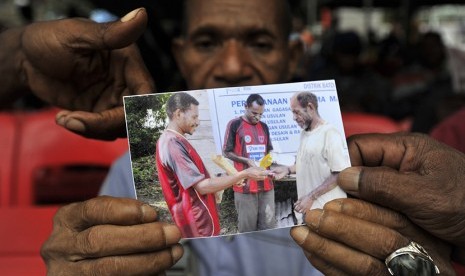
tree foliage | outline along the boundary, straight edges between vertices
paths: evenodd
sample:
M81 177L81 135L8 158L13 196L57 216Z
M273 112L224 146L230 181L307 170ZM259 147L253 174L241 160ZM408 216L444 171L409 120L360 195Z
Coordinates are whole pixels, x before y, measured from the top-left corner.
M156 142L161 133L166 128L166 114L164 106L170 95L171 94L160 94L158 95L149 95L129 97L125 97L124 102L125 107L127 128L131 154L131 158L138 158L151 155L154 156ZM152 110L153 117L150 117L151 121L151 126L147 125L149 110Z

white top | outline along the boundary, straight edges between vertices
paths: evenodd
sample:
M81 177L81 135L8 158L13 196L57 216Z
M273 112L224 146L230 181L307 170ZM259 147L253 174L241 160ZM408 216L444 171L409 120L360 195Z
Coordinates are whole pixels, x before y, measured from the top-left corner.
M319 186L330 176L332 172L339 172L350 166L350 161L346 143L340 132L332 125L326 122L324 122L311 131L301 131L301 140L296 159L296 170L297 192L299 198L311 192ZM337 187L318 198L312 205L312 209L318 208L322 208L326 202L336 198L346 197L345 193L341 188Z

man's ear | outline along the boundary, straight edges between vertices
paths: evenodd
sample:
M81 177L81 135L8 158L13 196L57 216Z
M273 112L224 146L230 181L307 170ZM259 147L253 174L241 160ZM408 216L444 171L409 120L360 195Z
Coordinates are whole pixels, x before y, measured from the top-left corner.
M289 41L289 57L288 68L289 68L288 75L288 80L291 80L295 74L297 69L298 64L301 59L303 55L304 46L302 41L299 39L294 39Z
M309 102L307 106L307 108L311 111L315 111L316 110L314 105L312 104L314 103Z
M184 64L185 59L183 58L184 52L185 40L179 37L174 39L173 38L171 50L182 76L183 76L184 79L186 75L185 68L185 62Z
M181 116L181 109L176 109L173 113L173 119L179 119Z

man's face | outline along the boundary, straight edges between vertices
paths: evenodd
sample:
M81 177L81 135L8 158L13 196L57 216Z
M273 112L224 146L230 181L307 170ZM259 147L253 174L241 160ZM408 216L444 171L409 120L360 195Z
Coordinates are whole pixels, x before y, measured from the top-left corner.
M173 47L175 56L182 74L187 83L189 89L203 89L223 87L268 84L289 81L294 65L294 60L291 60L288 39L281 25L283 21L280 16L281 5L269 0L189 0L189 7L185 36L176 40Z
M296 123L304 130L309 128L313 120L313 117L311 113L311 109L308 107L305 108L301 106L299 102L297 101L296 97L292 97L290 107L291 105L291 110L293 114L293 118Z
M264 110L264 105L259 105L255 100L250 106L246 106L245 109L245 115L247 119L247 121L254 125L258 123L260 120L263 114Z
M187 110L183 112L179 110L179 115L175 118L177 118L177 123L179 127L182 131L183 133L181 134L186 134L186 133L191 135L194 133L200 122L199 119L199 115L198 106L193 104L191 104L190 109Z

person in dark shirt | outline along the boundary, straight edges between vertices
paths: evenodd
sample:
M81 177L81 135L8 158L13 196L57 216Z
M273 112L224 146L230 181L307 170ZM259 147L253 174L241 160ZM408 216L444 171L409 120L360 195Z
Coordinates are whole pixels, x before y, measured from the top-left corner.
M245 114L230 121L226 129L223 150L223 154L234 162L235 168L239 171L252 167L256 167L259 161L273 149L270 137L268 126L264 122L260 121L264 111L265 102L261 95L256 94L252 94L247 97L245 108ZM273 183L272 179L267 178L262 181L248 180L244 186L234 186L234 198L238 216L238 226L239 232L245 232L275 228L276 227L274 194Z

